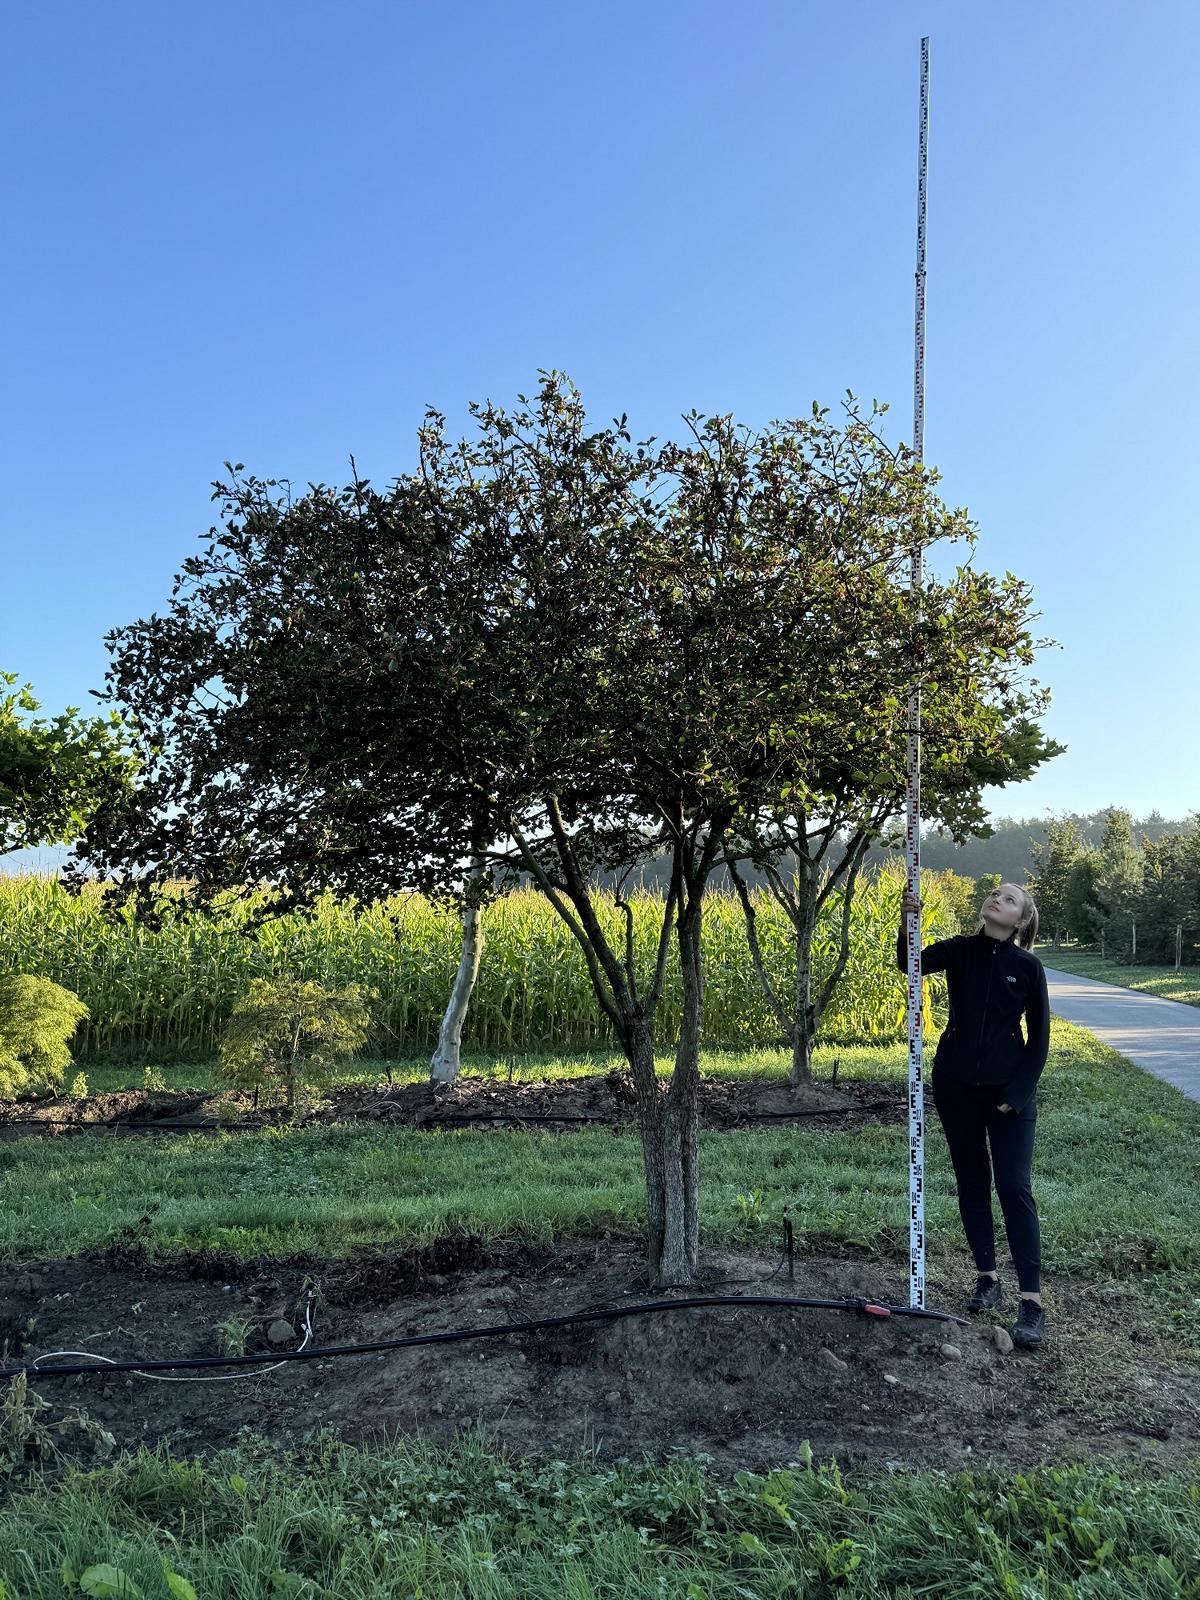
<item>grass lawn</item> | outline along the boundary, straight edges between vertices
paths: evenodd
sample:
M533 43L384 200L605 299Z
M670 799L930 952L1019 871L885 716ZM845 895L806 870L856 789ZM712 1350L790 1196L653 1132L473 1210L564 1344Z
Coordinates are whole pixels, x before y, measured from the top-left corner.
M1055 947L1050 944L1037 944L1034 952L1046 968L1057 970L1195 1006L1200 1006L1200 966L1183 964L1178 974L1172 967L1153 965L1122 965L1101 959L1098 953L1071 947Z
M766 1475L742 1473L732 1482L714 1480L698 1460L663 1466L554 1461L526 1465L472 1439L446 1453L403 1442L369 1453L327 1443L306 1463L247 1448L200 1464L149 1452L18 1495L0 1511L0 1574L5 1600L60 1600L64 1594L174 1596L227 1600L418 1600L789 1600L892 1596L1006 1596L1043 1600L1184 1600L1200 1582L1200 1477L1108 1473L1085 1465L1040 1469L1016 1478L984 1468L958 1474L899 1472L870 1483L848 1483L833 1463L795 1464Z

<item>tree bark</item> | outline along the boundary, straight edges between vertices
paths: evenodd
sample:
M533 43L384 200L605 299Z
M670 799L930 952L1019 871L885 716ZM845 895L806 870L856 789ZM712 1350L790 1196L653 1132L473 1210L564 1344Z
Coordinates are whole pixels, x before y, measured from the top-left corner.
M798 870L801 881L794 925L796 929L796 985L792 1040L793 1050L789 1081L793 1089L812 1082L812 1053L816 1028L815 1009L811 1002L811 947L816 918L814 871L811 861L805 857L798 859Z
M463 920L460 961L448 1004L441 1023L438 1043L430 1062L430 1081L434 1086L453 1084L459 1073L461 1065L460 1055L463 1026L478 972L482 942L479 908L469 906L464 913ZM484 859L481 855L474 855L471 864L471 877L483 870Z
M798 1018L794 1028L792 1061L789 1076L790 1087L794 1088L813 1082L812 1058L815 1032L815 1007L805 1003L804 996L808 990L801 991L798 982ZM807 974L803 981L807 985Z
M678 935L683 981L683 1015L673 1074L668 1088L660 1088L655 1072L649 1024L640 1018L633 1019L626 1033L626 1049L638 1095L647 1201L647 1271L652 1287L686 1286L695 1282L699 1259L698 1146L697 1110L700 1038L703 998L703 975L700 942L700 901L694 911L679 918Z

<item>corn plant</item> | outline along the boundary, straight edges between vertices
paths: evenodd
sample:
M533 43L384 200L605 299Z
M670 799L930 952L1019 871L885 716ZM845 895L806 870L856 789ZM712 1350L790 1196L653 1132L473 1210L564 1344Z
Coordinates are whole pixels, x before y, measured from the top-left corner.
M126 1048L175 1058L213 1055L238 999L255 979L296 979L338 988L353 982L378 992L364 1047L374 1056L393 1057L433 1048L459 960L459 918L418 895L399 894L370 905L323 896L311 917L288 913L247 935L248 908L227 896L192 921L175 915L169 903L157 932L123 916L114 926L101 916L102 885L91 885L76 899L51 877L30 874L0 879L0 975L22 973L45 977L77 994L90 1013L79 1035L84 1058ZM523 887L500 896L484 908L482 960L464 1031L463 1049L498 1053L612 1045L609 1028L596 1003L582 954L570 931L539 892ZM904 988L893 958L904 867L897 861L858 881L852 908L849 961L822 1022L824 1042L898 1042L904 1038ZM717 890L705 897L705 1041L713 1046L754 1047L780 1043L778 1025L757 983L737 895ZM758 934L768 971L781 994L793 989L795 957L793 931L777 902L766 892L754 892ZM630 892L636 965L640 981L648 985L654 964L663 897L650 889ZM813 937L813 983L823 983L833 964L840 935L841 899L836 893L827 900ZM677 955L672 949L655 1039L667 1048L677 1035L683 1006ZM957 931L932 873L923 878L931 938ZM596 895L599 919L617 948L624 943L624 917L610 893ZM927 1027L940 1007L941 975L928 981Z

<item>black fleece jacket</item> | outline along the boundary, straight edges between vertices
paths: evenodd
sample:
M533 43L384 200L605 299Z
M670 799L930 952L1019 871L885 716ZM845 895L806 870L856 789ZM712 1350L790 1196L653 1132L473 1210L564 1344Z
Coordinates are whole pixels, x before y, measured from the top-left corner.
M1015 943L1015 933L1000 941L981 929L973 935L960 935L926 944L921 951L922 975L944 970L947 974L950 1015L935 1052L934 1066L956 1080L974 1084L1005 1085L1004 1098L1019 1114L1032 1098L1049 1052L1049 1011L1046 975L1040 959ZM904 918L897 933L897 967L907 973L907 942ZM1027 1037L1022 1038L1019 1023L1024 1013Z

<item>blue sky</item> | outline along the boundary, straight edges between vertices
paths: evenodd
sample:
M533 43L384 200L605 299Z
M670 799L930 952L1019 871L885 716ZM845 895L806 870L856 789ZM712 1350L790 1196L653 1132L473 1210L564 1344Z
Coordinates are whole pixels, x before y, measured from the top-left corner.
M911 440L919 38L931 36L925 457L944 473L940 493L979 521L975 566L1033 583L1036 637L1055 637L1031 671L1054 695L1044 726L1070 749L1026 784L984 792L995 815L1041 815L1113 805L1180 818L1200 805L1195 638L1200 556L1194 489L1200 360L1195 281L1200 231L1194 80L1200 8L1186 3L924 4L616 0L366 4L359 0L50 3L9 13L0 112L4 153L3 537L0 666L32 681L48 712L83 704L104 679L104 631L166 604L173 574L216 518L210 490L226 459L294 484L347 482L350 458L380 487L410 467L426 403L464 428L470 398L511 404L544 367L569 372L598 425L627 410L635 436L679 434L683 411L730 411L752 427L856 395L889 401L888 437ZM966 552L957 544L929 564L944 576Z

